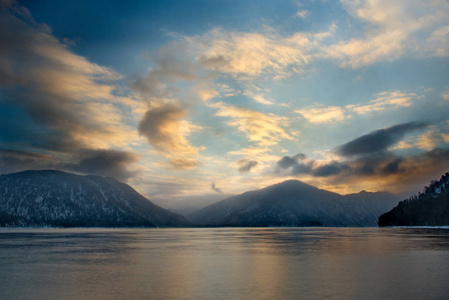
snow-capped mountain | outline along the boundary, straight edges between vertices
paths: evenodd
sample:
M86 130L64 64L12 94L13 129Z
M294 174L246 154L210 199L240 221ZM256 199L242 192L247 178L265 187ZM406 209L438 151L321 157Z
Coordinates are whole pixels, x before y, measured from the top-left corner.
M290 180L263 189L248 192L222 200L190 214L188 218L195 224L205 226L252 226L256 227L273 226L376 226L378 216L392 208L399 201L395 195L383 192L371 193L363 191L357 194L342 195L317 188L295 180Z
M83 176L52 170L43 170L41 171L26 171L12 174L0 175L0 226L29 227L170 227L186 226L190 223L182 216L172 213L152 203L128 185L111 178L89 175Z

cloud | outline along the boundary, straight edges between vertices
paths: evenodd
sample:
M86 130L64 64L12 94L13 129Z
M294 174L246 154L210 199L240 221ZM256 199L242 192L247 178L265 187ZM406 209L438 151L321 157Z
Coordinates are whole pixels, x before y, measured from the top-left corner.
M428 128L429 124L421 122L412 122L395 125L388 128L377 130L346 143L336 149L337 153L342 156L343 160L331 159L333 160L323 161L308 159L305 154L300 153L293 156L285 156L276 162L275 173L283 175L309 175L315 177L325 177L325 178L338 176L342 177L363 176L378 176L399 174L404 172L411 167L405 167L413 165L411 157L397 155L392 152L392 146L402 140L407 133L418 130Z
M283 168L281 169L286 169L291 167L297 165L299 160L303 160L302 161L306 159L306 155L302 153L300 153L291 157L289 156L285 156L280 160L277 163L278 167Z
M334 175L338 175L345 171L347 171L352 170L350 166L344 163L341 163L336 161L332 161L332 162L319 166L314 169L312 174L317 177L328 177Z
M377 174L384 174L391 173L394 169L398 172L398 166L401 161L397 156L385 153L384 154L367 157L358 158L353 160L345 161L338 161L334 160L328 161L322 161L307 159L301 159L299 155L291 156L286 156L277 162L276 169L276 173L286 176L294 175L309 175L315 177L323 177L325 178L339 176L371 176Z
M416 188L427 184L430 179L439 177L442 173L447 172L447 166L449 162L449 149L443 148L444 144L432 142L432 146L441 145L432 149L419 147L423 136L427 136L442 142L444 137L446 122L439 127L421 122L411 122L393 126L383 129L377 130L353 140L337 148L337 152L342 157L325 160L308 159L303 153L292 156L284 156L275 163L273 175L279 176L299 177L303 180L330 190L342 192L357 192L361 189L376 191L383 190L388 190L393 192L416 191ZM395 153L395 150L399 150L392 146L399 143L409 132L430 128L425 134L413 138L415 150ZM426 149L423 153L420 149Z
M146 52L144 56L150 60L155 66L149 70L145 76L134 78L131 89L139 93L149 107L144 113L138 125L138 134L145 137L158 154L167 157L165 167L175 170L186 170L194 168L201 164L197 159L199 152L203 147L195 147L185 138L190 134L202 130L203 128L186 120L189 113L187 107L192 108L197 101L207 102L220 94L215 87L212 76L195 62L186 43L182 41L173 41L152 52Z
M0 40L5 42L0 43L0 51L2 59L0 66L0 96L2 100L0 104L2 108L8 107L22 112L26 117L15 123L16 127L10 127L9 131L24 132L40 131L46 133L38 135L34 138L16 137L20 140L20 147L39 148L47 151L51 150L69 152L75 149L120 146L134 142L131 127L127 125L121 109L130 107L134 108L135 102L114 95L116 81L121 77L111 69L88 61L85 57L74 54L69 48L52 35L48 26L36 23L25 8L11 2L1 6L0 15L2 22L0 29Z
M382 172L381 173L385 175L394 174L399 173L400 169L400 164L401 164L403 160L400 158L398 158L388 163L382 168Z
M187 111L175 104L166 104L148 110L140 122L138 128L139 134L145 136L151 145L157 149L162 151L169 150L167 151L186 150L189 152L194 152L194 150L187 146L187 150L186 148L187 142L184 137L180 134L180 121L186 116Z
M157 151L170 158L170 163L173 168L178 170L189 169L198 165L198 162L192 158L198 154L199 148L193 146L186 140L185 135L189 129L189 123L183 120L187 114L187 110L176 104L167 103L163 105L157 106L148 110L143 117L138 126L138 130L139 134L146 137L148 141Z
M266 28L261 32L247 32L227 31L221 28L215 28L204 34L181 39L193 53L197 62L207 69L242 78L250 78L269 73L276 79L302 72L314 59L331 59L339 62L342 67L358 68L382 61L391 61L404 56L420 57L447 56L449 45L449 22L446 17L449 12L449 4L442 0L431 1L415 0L412 5L406 0L395 1L381 0L375 1L369 0L357 1L341 0L342 4L352 18L352 24L358 28L357 37L335 42L337 26L333 23L327 31L314 33L298 32L287 36L279 34L272 28ZM304 18L309 15L309 11L301 9L297 11L296 17Z
M217 187L216 187L215 183L212 183L211 185L211 189L216 192L219 193L223 193L222 190Z
M309 11L307 10L299 10L296 14L297 17L304 18L308 16L309 15Z
M37 170L46 169L56 169L84 174L91 174L116 178L117 180L125 182L129 179L135 176L137 172L129 168L133 163L137 162L139 158L137 154L131 152L109 149L103 149L97 150L91 149L77 150L70 154L65 154L63 159L57 158L51 155L24 151L5 149L0 149L0 173L10 173L33 169Z
M441 93L441 97L442 97L444 101L449 101L449 90L447 90Z
M300 179L330 190L340 190L340 192L357 192L362 189L375 191L384 190L388 190L392 192L417 191L431 179L436 178L447 171L447 166L449 162L449 150L440 148L436 148L422 153L406 156L397 155L388 152L380 153L368 156L358 157L352 160L338 161L325 161L311 160L301 161L296 158L287 156L277 162L274 174L277 176L300 177Z
M309 63L313 51L316 47L316 44L328 34L326 33L309 34L303 33L297 33L288 37L283 37L271 30L264 33L246 32L229 32L220 28L216 28L203 35L191 37L185 37L184 39L197 54L197 59L202 65L208 69L217 71L222 73L240 76L257 76L268 72L281 77L293 72L294 73L301 72L304 67Z
M258 162L254 160L248 160L242 159L238 161L239 168L239 172L250 172L253 167L257 166Z
M348 20L355 29L355 37L339 41L337 34L337 26L333 23L327 31L314 33L298 32L286 36L280 34L272 28L266 28L260 32L247 32L227 31L221 28L214 28L205 34L182 38L182 42L188 45L199 64L208 69L245 79L270 73L274 78L282 78L294 73L300 73L315 59L331 59L340 63L342 67L358 68L382 61L391 61L404 56L413 57L449 56L449 22L447 18L449 11L449 4L443 0L428 1L424 0L415 0L412 5L408 0L391 1L385 0L365 0L359 1L341 0L343 7L352 18ZM295 17L305 18L309 15L309 11L300 8Z
M449 4L445 1L435 1L415 0L412 5L408 0L393 1L382 0L374 1L370 0L362 1L341 0L343 5L354 19L362 22L364 26L360 37L355 38L332 45L325 50L327 56L338 60L343 67L358 68L381 61L390 61L406 55L411 56L447 56L449 41L447 33L445 29L448 25Z
M188 158L177 157L169 159L168 163L168 167L174 170L187 170L192 169L202 164L197 160L192 158Z
M220 95L219 91L214 87L213 83L209 82L202 82L197 85L194 88L199 97L202 101L207 101L216 97Z
M270 114L266 114L256 111L227 105L221 102L219 102L210 106L219 109L216 113L217 116L231 118L232 120L227 122L228 125L237 127L239 131L246 133L250 141L255 142L260 146L271 146L276 144L283 139L293 140L294 138L283 128L287 126L287 119Z
M376 112L397 109L401 107L410 107L412 103L412 99L417 97L417 95L413 93L405 93L398 91L391 92L384 92L376 94L376 98L370 101L366 104L347 105L346 107L349 111L353 111L358 114L363 115L374 111Z
M306 154L300 153L293 156L285 156L276 163L276 173L281 174L295 175L302 174L312 174L313 164L314 166L314 160L307 160Z
M411 191L416 192L423 186L428 183L430 179L439 177L447 171L447 166L449 162L449 150L440 148L413 155L405 156L399 156L389 153L372 157L363 157L346 163L351 167L350 171L340 173L339 175L328 178L328 184L343 184L347 186L362 186L370 188L374 190L390 190L396 192Z
M427 131L421 135L409 137L403 141L397 144L392 150L401 150L405 149L416 148L426 150L431 150L445 144L449 144L449 135L447 134L449 127L449 122L444 122L442 123L429 126Z
M375 95L375 99L371 100L365 104L356 104L346 105L345 107L331 106L325 106L321 104L317 104L293 111L301 115L312 124L318 124L334 122L341 122L352 118L355 114L364 115L375 112L376 113L393 110L406 107L411 107L415 99L421 97L413 93L406 93L399 91L385 91Z
M111 69L91 62L84 57L76 54L65 44L52 35L51 30L47 25L36 23L27 9L13 1L0 4L0 41L0 55L2 59L0 66L0 109L3 113L0 125L2 142L7 143L9 149L0 149L0 172L15 172L30 169L58 169L80 173L115 177L120 180L125 181L137 174L129 168L138 158L135 153L111 149L138 144L137 136L130 124L133 118L132 114L141 109L141 104L134 99L126 96L117 96L117 83L121 80L121 76Z
M357 138L345 144L338 147L336 151L340 156L349 157L356 155L362 155L371 154L384 151L398 142L409 132L425 128L429 126L429 124L420 122L411 122L409 123L399 124L388 128L377 130L366 135Z
M81 173L97 175L116 178L117 180L125 182L130 178L135 176L136 172L128 170L128 166L133 163L137 162L139 157L135 154L130 152L115 150L100 149L100 150L87 149L79 152L74 155L74 159L77 163L63 164L59 168L71 170Z
M56 164L55 160L48 155L43 154L24 151L7 149L0 149L0 173L11 173L18 172L26 170L35 169L49 169L54 168Z
M198 74L198 68L193 61L190 60L190 56L186 45L179 41L177 42L171 42L163 46L156 51L145 53L145 57L151 60L155 65L155 67L150 69L146 75L142 77L134 78L131 87L132 90L139 92L142 97L153 98L170 97L175 91L176 84L180 82L188 82L192 83L203 80Z
M245 94L247 96L257 102L261 104L268 105L273 105L274 103L272 101L268 100L261 94L257 94L250 91L246 91Z
M336 24L330 25L328 29L321 32L295 32L289 35L281 34L274 29L266 26L258 32L231 31L221 28L213 28L204 34L192 36L175 36L177 40L166 45L149 55L155 58L156 65L145 78L136 81L134 87L144 93L160 94L170 88L166 83L173 80L190 81L200 80L198 74L203 74L209 71L216 72L238 79L248 80L258 76L267 75L276 79L303 72L313 60L331 59L340 63L342 67L358 68L382 61L391 61L404 56L419 57L446 56L449 45L449 22L446 17L449 12L449 6L446 1L438 0L434 1L416 0L412 5L406 0L395 1L379 0L354 1L342 0L343 8L347 10L350 17L347 22L355 29L355 37L340 41L341 36L347 36L343 28L340 35ZM309 14L309 10L299 9L296 16L305 19ZM263 104L269 101L262 96L253 99ZM211 97L206 94L201 97Z
M326 123L334 121L344 121L349 117L342 108L334 106L325 107L321 106L310 106L299 110L295 110L295 112L302 115L306 119L310 122L315 124Z
M318 162L320 161L306 159L304 154L301 153L294 156L285 156L276 163L276 167L275 172L278 174L290 176L303 175L310 175L314 177L328 177L341 174L343 172L352 170L348 164L335 161L327 162Z
M251 157L254 156L264 155L268 152L272 152L270 151L272 150L266 147L257 147L251 146L248 148L244 148L234 151L229 152L228 154L233 155L238 155Z

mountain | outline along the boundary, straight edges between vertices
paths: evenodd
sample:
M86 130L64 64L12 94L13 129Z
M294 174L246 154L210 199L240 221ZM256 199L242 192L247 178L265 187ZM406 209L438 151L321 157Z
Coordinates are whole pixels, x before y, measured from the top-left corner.
M377 216L392 208L398 201L394 195L387 193L369 193L364 191L359 193L344 196L314 187L295 180L290 180L258 190L248 192L222 200L188 215L188 219L199 226L246 226L253 227L278 226L377 226Z
M424 192L399 202L397 206L390 211L381 215L378 220L378 226L449 226L449 173L445 173L439 181L432 181L429 186L425 187Z
M182 216L172 213L152 203L128 185L111 178L89 175L83 176L52 170L43 170L41 171L26 171L12 174L0 175L0 226L23 227L176 227L189 225L188 221Z

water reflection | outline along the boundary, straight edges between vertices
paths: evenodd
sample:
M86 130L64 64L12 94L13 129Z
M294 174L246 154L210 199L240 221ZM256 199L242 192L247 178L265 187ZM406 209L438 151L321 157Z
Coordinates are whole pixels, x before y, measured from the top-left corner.
M83 298L108 299L254 299L398 299L444 299L449 291L446 278L449 274L449 230L439 229L389 228L203 228L199 229L90 229L0 230L0 299L79 299Z

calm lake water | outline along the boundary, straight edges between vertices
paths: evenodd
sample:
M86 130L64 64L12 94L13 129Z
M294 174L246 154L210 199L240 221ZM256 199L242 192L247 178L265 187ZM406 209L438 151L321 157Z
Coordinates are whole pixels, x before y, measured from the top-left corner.
M449 229L382 228L202 228L198 229L36 229L32 230L0 229L0 299L449 299Z

